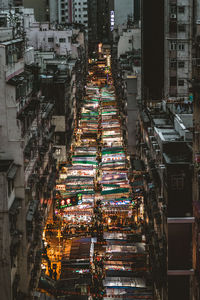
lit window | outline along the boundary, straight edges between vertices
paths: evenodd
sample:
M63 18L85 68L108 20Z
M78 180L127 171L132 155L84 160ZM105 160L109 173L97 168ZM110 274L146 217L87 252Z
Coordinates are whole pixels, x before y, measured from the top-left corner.
M57 148L55 152L57 154L55 155L60 155L61 153L61 149L59 148Z

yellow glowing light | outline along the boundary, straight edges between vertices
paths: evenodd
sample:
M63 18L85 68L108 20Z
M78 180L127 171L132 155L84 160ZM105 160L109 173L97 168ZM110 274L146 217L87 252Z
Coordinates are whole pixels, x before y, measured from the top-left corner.
M112 223L111 222L111 219L109 217L108 219L108 224Z
M107 66L110 67L111 65L111 55L108 55L107 58Z
M99 43L98 46L98 52L101 53L102 53L102 43Z

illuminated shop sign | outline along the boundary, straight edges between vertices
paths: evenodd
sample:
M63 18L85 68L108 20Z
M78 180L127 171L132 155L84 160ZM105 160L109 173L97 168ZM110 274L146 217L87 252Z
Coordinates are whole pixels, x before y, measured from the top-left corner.
M98 52L101 53L102 53L102 43L99 43L98 46Z
M56 190L63 191L67 190L66 189L66 188L65 184L57 184L56 186Z
M56 191L55 200L56 198L56 207L59 209L65 208L78 205L82 203L82 194L78 194L73 196L63 197L61 193L58 191Z
M110 14L110 21L111 27L110 28L112 32L114 28L115 19L115 16L114 11L111 11Z

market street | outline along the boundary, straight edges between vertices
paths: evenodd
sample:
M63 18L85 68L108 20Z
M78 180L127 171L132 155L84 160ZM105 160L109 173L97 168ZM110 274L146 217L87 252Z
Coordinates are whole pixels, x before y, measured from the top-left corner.
M54 218L48 220L43 235L43 245L42 276L40 282L40 291L46 291L52 295L66 297L72 299L83 296L89 299L105 299L109 297L126 299L130 298L145 299L152 299L151 283L148 266L148 259L143 232L143 194L142 190L143 176L131 169L130 160L126 152L126 146L121 128L122 122L112 81L111 70L105 68L106 61L92 62L89 66L88 84L86 88L86 95L83 102L67 161L59 164L59 170L54 197Z

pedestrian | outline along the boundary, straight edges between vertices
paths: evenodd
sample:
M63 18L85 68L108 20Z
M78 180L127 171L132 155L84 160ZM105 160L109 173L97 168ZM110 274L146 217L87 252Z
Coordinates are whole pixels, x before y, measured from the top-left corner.
M56 269L53 273L54 280L56 281L57 279L57 274Z
M53 272L50 266L49 271L49 275L52 280L53 274Z

